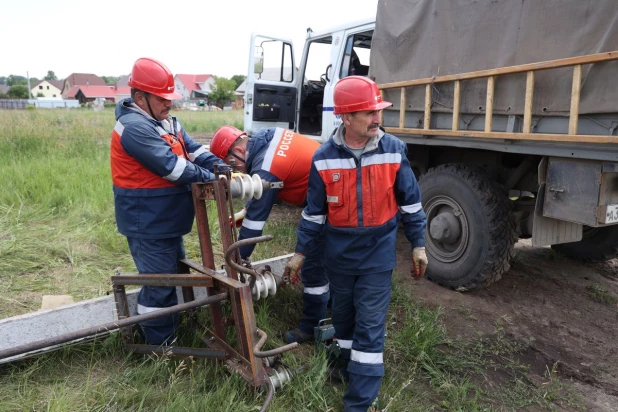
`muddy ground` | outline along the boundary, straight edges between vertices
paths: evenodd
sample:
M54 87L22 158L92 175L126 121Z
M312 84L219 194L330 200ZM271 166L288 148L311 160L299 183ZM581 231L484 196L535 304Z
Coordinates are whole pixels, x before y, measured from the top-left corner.
M547 371L556 367L558 377L580 393L589 411L618 411L618 308L616 304L618 293L618 259L594 264L576 262L559 255L549 248L532 248L530 240L520 240L516 246L517 254L509 271L496 283L485 289L461 293L443 288L425 279L416 282L413 296L418 300L444 309L444 322L449 336L472 339L495 334L498 324L506 335L528 348L520 360L530 366L530 374L542 381ZM398 240L398 272L404 274L410 271L410 247L401 231Z

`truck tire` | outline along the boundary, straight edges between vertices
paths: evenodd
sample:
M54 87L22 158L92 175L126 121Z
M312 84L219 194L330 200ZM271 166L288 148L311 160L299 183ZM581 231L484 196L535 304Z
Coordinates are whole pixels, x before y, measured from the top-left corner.
M485 171L479 168L460 164L445 164L429 170L419 181L423 206L427 215L426 246L429 262L427 270L427 278L443 286L461 291L487 286L496 281L510 268L510 261L514 255L514 245L518 238L516 221L512 211L512 205L504 189L497 183L491 180Z
M604 261L618 257L618 226L610 226L595 228L584 225L582 241L552 245L551 248L561 254L573 259L592 262Z

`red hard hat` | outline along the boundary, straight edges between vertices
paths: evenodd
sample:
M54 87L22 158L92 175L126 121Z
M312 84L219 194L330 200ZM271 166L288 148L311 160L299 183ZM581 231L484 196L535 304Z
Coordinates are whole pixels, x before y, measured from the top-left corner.
M128 84L132 88L146 92L168 100L176 100L182 97L179 93L175 92L174 79L170 70L162 63L156 60L148 58L140 58L134 64Z
M236 140L242 136L248 135L244 132L231 126L221 126L215 133L211 141L210 145L210 149L211 153L220 158L223 159L227 156L230 149Z
M349 76L338 81L334 89L334 114L338 114L349 113L368 110L381 110L392 105L392 103L383 101L378 87L376 83L364 76Z

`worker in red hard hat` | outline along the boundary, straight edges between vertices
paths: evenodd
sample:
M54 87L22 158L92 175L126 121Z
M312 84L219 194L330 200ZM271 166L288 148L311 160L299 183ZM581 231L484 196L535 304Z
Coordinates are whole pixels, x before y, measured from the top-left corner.
M190 184L194 182L207 182L214 179L213 168L214 164L223 162L207 150L203 145L196 143L182 127L178 120L169 115L173 100L182 97L175 91L173 74L162 62L148 58L140 58L134 64L128 84L131 88L131 97L117 103L115 114L117 122L112 133L111 150L111 163L116 219L119 232L125 236L139 274L158 273L178 273L177 262L185 257L183 238L192 228L194 211ZM138 296L137 313L144 314L177 304L176 287L156 287L144 286ZM156 345L172 343L179 316L173 315L141 323L141 327L147 343Z
M398 223L402 221L405 234L412 247L413 277L423 277L427 262L424 247L426 217L421 204L421 194L407 157L406 145L402 141L379 128L381 110L392 104L383 100L377 85L367 77L349 76L338 81L334 89L334 113L341 116L342 123L328 140L314 153L309 178L307 201L297 232L296 252L284 271L294 274L310 246L325 230L324 263L329 281L332 301L332 319L341 355L339 368L332 369L331 378L348 379L348 386L343 398L346 411L377 410L377 397L384 373L383 354L386 316L390 298L392 272L396 265L395 245Z
M240 172L259 175L262 180L273 182L278 181L283 182L283 189L272 189L264 193L260 199L252 199L245 206L245 214L239 234L239 240L261 236L264 227L277 198L296 206L305 206L309 173L312 155L320 145L314 140L306 136L280 128L263 129L249 137L246 133L231 126L223 126L215 132L210 145L211 152L224 160ZM322 319L326 318L327 304L330 296L328 283L323 266L322 238L318 239L307 254L300 275L298 271L290 278L290 282L296 284L302 280L303 288L303 312L298 327L288 331L282 336L286 343L303 343L314 339L314 329ZM249 259L255 245L248 245L240 248L240 254L243 259Z

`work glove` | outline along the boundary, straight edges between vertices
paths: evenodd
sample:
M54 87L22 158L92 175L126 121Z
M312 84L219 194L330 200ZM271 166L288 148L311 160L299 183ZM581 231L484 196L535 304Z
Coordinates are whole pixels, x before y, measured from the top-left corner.
M415 280L418 280L424 276L428 262L426 254L425 247L415 247L412 252L413 263L411 272L412 276Z
M230 227L234 227L239 228L241 227L245 216L247 211L245 207L242 210L234 214L234 217L230 216Z
M305 258L303 254L299 253L295 253L293 257L288 261L284 270L283 277L284 279L288 279L288 282L295 285L300 283L301 281L299 274L301 268Z

